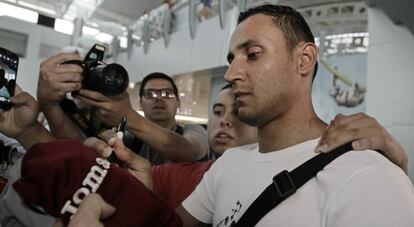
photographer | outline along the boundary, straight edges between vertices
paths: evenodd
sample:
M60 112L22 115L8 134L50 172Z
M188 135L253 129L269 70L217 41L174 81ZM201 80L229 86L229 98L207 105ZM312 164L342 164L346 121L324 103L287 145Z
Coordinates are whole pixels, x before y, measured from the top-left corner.
M141 104L148 119L142 117L132 108L127 92L113 96L106 96L101 93L92 90L82 89L82 75L83 69L77 64L62 64L68 61L81 60L80 56L75 53L61 53L50 58L41 63L37 95L41 109L48 120L53 134L60 138L83 138L77 128L64 113L59 104L68 92L80 91L75 98L86 104L96 108L96 115L102 122L109 126L116 126L123 115L127 118L127 129L136 136L141 143L132 149L147 158L154 164L162 163L167 160L176 161L196 161L207 157L208 147L206 137L206 132L201 126L193 125L182 128L175 121L176 110L180 103L177 89L171 78L163 74L162 78L158 74L157 78L148 79L148 86L154 86L150 89L169 89L174 91L174 97L168 99L160 96L154 99L142 98ZM162 119L158 120L149 112L159 115ZM182 133L176 133L180 129Z
M136 137L131 148L135 152L147 159L153 164L159 164L169 161L177 162L192 161L196 161L207 158L208 149L207 134L204 128L199 125L191 125L181 126L177 124L175 117L177 109L180 105L180 101L177 88L172 78L162 73L151 73L144 78L141 85L139 93L140 97L140 104L146 118L139 115L131 106L128 94L125 92L119 96L107 97L97 92L82 89L76 98L88 104L97 108L98 117L105 123L111 126L115 126L123 115L128 119L127 128L129 132L133 133Z

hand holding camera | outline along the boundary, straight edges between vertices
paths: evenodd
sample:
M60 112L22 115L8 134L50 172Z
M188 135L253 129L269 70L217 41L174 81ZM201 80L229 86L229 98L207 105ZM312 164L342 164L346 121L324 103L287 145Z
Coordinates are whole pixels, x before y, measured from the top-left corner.
M75 92L82 88L99 92L107 96L112 96L120 94L125 91L129 82L128 72L120 65L115 63L109 64L105 64L103 60L105 52L105 47L95 43L82 61L78 53L62 53L48 59L41 63L38 90L38 98L40 103L53 104L58 104L65 96L69 92Z
M80 66L73 64L63 64L64 62L77 60L80 61L81 57L76 53L60 53L48 59L41 63L40 68L40 73L38 81L37 98L41 107L52 105L58 106L59 102L65 97L66 93L76 91L82 88L82 74L83 70Z
M119 95L113 96L105 96L101 93L85 89L81 89L78 94L75 98L87 104L96 108L96 116L104 123L109 126L115 127L118 124L119 120L122 116L126 116L128 118L134 118L130 117L137 114L131 105L128 93L126 91Z
M118 95L125 91L129 83L129 79L127 71L120 65L115 63L109 64L105 64L103 61L105 51L105 47L97 44L95 44L89 51L85 57L83 61L77 60L69 60L64 62L63 64L73 64L78 65L83 68L83 79L82 88L91 90L99 92L107 96L113 96Z

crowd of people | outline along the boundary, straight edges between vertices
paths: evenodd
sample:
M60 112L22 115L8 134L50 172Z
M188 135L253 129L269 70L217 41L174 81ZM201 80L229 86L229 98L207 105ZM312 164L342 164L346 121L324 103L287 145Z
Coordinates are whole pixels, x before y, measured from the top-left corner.
M291 171L308 160L329 152L349 142L353 150L338 157L289 197L259 220L256 226L414 226L414 188L407 175L407 154L398 142L374 118L362 113L347 116L339 115L328 124L319 119L314 110L311 98L312 83L317 73L317 50L312 32L303 17L291 7L276 5L264 5L241 12L236 29L232 35L227 56L229 67L224 77L227 82L217 95L209 115L207 130L198 125L179 125L174 117L180 104L178 89L170 76L159 72L149 74L142 81L139 94L143 117L133 109L127 92L116 96L106 96L98 92L82 88L82 67L62 62L82 59L77 53L60 53L41 62L38 82L37 101L17 86L11 110L1 111L0 128L5 144L13 147L22 146L15 151L27 154L14 156L9 164L0 174L9 180L0 198L0 226L196 226L202 224L217 226L235 226L245 212L278 173L284 170ZM123 116L127 118L127 137L123 140L111 129L87 139L59 106L69 92L77 102L93 108L97 118L110 127L116 127ZM40 110L48 121L50 132L36 120ZM109 164L106 160L114 151L117 157L117 164Z

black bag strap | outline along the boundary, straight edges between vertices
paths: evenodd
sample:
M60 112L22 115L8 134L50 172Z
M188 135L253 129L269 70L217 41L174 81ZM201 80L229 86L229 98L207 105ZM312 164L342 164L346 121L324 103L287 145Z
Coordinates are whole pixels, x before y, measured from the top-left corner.
M309 180L312 178L327 165L332 161L341 155L353 149L351 143L348 143L328 153L320 154L310 159L290 172L286 170L279 173L273 177L273 183L268 186L248 208L236 224L234 221L231 226L234 227L248 227L253 226L261 220L268 212L274 208L284 200L296 192L296 190L305 184Z

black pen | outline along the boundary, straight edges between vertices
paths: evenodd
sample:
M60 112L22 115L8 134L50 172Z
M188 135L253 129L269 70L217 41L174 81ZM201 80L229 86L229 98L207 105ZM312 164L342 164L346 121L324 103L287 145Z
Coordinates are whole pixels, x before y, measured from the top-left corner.
M122 117L120 122L117 128L116 133L117 137L121 139L123 139L124 131L125 133L126 123L126 118L124 117ZM112 163L117 163L118 161L118 159L116 155L114 150L112 150L112 152L110 156L106 159Z

